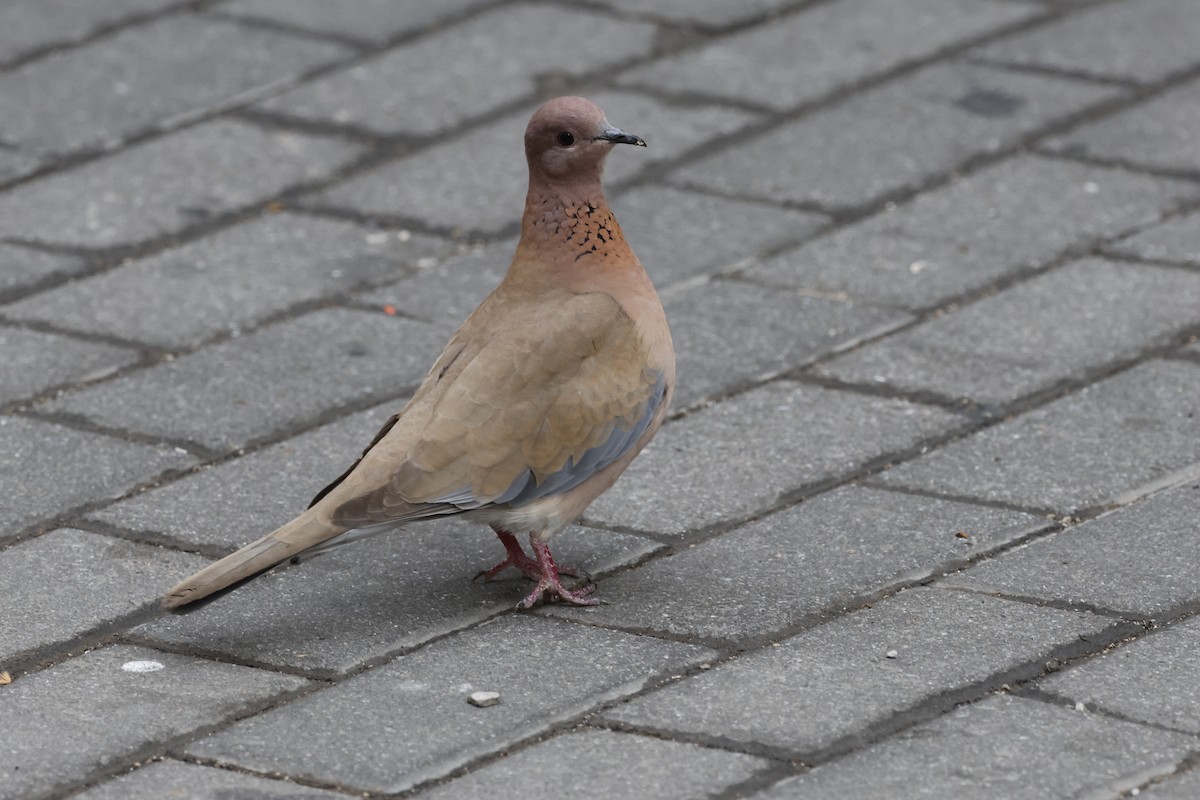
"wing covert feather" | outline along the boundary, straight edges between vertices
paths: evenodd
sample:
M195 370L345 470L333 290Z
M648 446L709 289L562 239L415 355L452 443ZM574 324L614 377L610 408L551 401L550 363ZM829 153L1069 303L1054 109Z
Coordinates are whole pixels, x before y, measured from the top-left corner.
M390 509L401 510L424 504L468 510L496 502L519 502L545 493L536 490L545 482L545 492L577 485L588 476L577 472L596 469L619 456L644 430L662 397L662 374L646 366L644 345L632 321L613 298L604 294L570 294L560 303L539 305L535 315L524 316L491 334L479 348L467 348L459 359L462 364L431 399L426 422L398 462L387 484L354 501L354 516L366 515L372 523L390 519Z

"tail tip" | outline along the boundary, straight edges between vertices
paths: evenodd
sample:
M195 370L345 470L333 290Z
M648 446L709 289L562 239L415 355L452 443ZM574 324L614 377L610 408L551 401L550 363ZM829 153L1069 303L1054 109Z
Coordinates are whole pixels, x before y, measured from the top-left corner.
M168 610L175 610L189 603L194 597L194 593L186 590L181 590L174 588L163 595L160 601L161 608Z

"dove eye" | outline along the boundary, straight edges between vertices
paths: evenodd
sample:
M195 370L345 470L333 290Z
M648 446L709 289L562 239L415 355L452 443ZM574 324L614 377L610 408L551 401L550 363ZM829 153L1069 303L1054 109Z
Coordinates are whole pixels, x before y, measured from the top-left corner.
M564 147L569 147L574 143L575 139L573 135L570 132L564 131L557 134L557 142Z

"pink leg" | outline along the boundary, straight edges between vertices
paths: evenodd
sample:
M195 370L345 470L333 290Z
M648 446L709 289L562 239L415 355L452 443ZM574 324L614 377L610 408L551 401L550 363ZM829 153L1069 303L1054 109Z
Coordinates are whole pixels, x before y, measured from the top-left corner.
M493 526L494 531L505 548L507 555L505 559L494 566L479 573L475 576L475 581L481 577L487 582L510 566L518 569L530 579L536 581L540 579L542 573L537 562L526 555L516 538L511 532Z
M532 544L540 571L540 576L534 589L518 604L518 608L529 609L540 599L547 603L556 597L573 605L597 605L605 601L589 596L595 591L595 585L590 582L575 590L569 590L562 585L559 574L565 571L556 567L548 546L545 542L534 539Z
M505 548L507 555L505 559L494 566L478 573L473 580L477 580L482 577L486 582L491 580L510 566L519 569L528 579L539 582L544 574L539 562L527 556L514 535L509 531L493 526L494 531ZM557 570L561 574L576 577L580 576L579 571L572 567L562 566Z

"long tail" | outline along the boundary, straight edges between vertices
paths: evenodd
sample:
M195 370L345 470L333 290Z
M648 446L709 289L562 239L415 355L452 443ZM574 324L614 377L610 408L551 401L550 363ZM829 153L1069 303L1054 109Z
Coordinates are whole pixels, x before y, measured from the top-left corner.
M297 554L331 539L345 532L347 528L337 526L323 518L313 508L273 532L210 565L172 587L162 599L162 605L167 608L175 608L194 602L257 574Z

